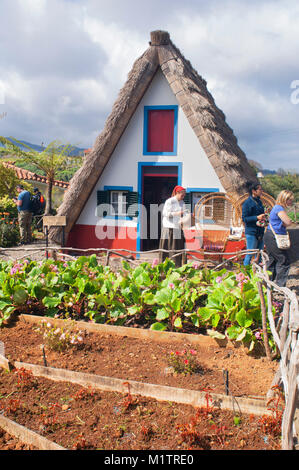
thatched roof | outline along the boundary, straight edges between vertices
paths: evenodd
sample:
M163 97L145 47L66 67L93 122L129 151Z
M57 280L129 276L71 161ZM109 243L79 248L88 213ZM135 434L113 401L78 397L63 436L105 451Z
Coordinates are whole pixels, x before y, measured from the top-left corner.
M65 215L67 219L66 233L69 233L79 216L101 174L112 154L118 142L159 67L170 86L220 180L225 191L232 194L239 195L245 192L244 186L247 180L256 181L256 177L244 153L240 148L232 130L226 122L224 114L216 105L212 96L207 89L206 82L194 69L172 42L168 32L162 31L153 31L151 35L151 41L149 47L140 58L136 60L126 82L122 88L102 131L80 169L76 173L72 179L70 186L58 211L58 215ZM50 238L59 240L59 228L53 228L50 232Z

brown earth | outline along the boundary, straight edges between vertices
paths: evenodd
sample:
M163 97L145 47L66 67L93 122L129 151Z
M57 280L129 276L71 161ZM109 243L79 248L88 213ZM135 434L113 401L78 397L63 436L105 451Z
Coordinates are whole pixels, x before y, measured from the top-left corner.
M276 420L269 422L269 418L234 414L214 408L208 399L207 406L196 409L192 406L178 404L171 402L159 402L153 399L112 392L102 392L63 382L57 382L31 376L20 369L12 373L0 372L0 407L5 416L70 450L148 450L173 450L177 451L198 450L273 450L280 449L280 435ZM13 441L6 436L6 442L0 439L0 450L13 449ZM27 448L18 443L14 450Z
M195 390L203 390L208 387L212 393L225 393L224 370L228 371L229 387L230 393L237 397L249 397L266 396L278 365L277 361L270 361L264 356L256 356L249 355L243 346L235 347L229 342L226 347L219 346L216 341L206 336L202 336L202 341L199 345L173 341L169 343L108 334L102 334L90 332L82 332L83 340L82 345L70 347L65 351L57 352L45 347L46 364L51 367L62 368L105 376ZM44 365L44 361L41 346L44 342L42 335L35 330L40 326L40 322L34 325L20 319L15 325L0 329L0 339L5 345L5 356L12 362L17 361L35 364ZM198 372L190 375L174 374L168 362L172 352L191 351L196 350L196 359L198 366Z
M223 369L229 371L229 391L235 396L265 396L270 386L277 367L277 362L270 362L264 357L249 356L243 347L235 348L231 345L222 348L213 340L206 338L202 345L178 342L168 343L87 332L83 334L83 343L80 347L74 346L62 352L55 352L45 347L47 366L63 368L117 378L198 390L207 390L207 406L198 410L191 406L159 401L148 398L126 394L96 391L73 384L32 377L23 371L0 372L0 407L7 417L37 432L68 449L144 450L229 449L280 449L280 431L277 432L277 422L268 423L265 417L236 416L231 412L211 407L208 393L225 393ZM33 325L20 320L11 326L0 329L0 339L4 344L6 357L11 361L15 360L43 365L42 348L43 338ZM186 350L195 349L199 368L197 372L190 375L174 374L169 371L168 358L171 352ZM8 449L7 444L0 440L0 449ZM9 449L13 446L12 440Z
M0 450L16 450L20 451L29 450L36 450L33 446L24 444L18 439L0 428Z

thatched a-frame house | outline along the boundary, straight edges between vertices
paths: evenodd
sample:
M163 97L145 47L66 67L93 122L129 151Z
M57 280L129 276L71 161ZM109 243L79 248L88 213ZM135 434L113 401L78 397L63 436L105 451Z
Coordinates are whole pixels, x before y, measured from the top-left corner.
M68 245L75 247L126 247L127 236L115 236L108 244L94 235L99 219L95 206L103 202L121 204L123 200L145 204L144 196L146 189L145 184L153 185L155 176L161 175L160 186L155 187L154 194L161 193L162 181L184 185L191 195L192 189L198 192L221 191L238 196L245 192L244 185L248 180L255 181L256 177L243 152L238 145L235 135L226 122L224 113L217 107L207 88L206 82L194 69L172 42L168 33L163 31L153 31L151 35L150 45L141 57L135 62L126 82L121 90L103 129L81 167L73 177L57 214L67 216L67 225ZM115 218L121 223L121 231L125 226L136 233L135 240L129 243L130 248L149 249L153 246L142 246L140 239L142 219L135 211ZM161 138L154 133L165 125L166 142L155 148L155 142ZM155 114L149 115L150 110L166 112L164 116L168 124L163 124L163 117L155 123ZM59 242L60 238L59 228L52 228L50 232L51 239ZM110 196L114 190L123 191L122 195L113 194L114 200L105 198L104 192L110 191ZM145 140L151 131L153 147L148 151ZM170 122L174 123L169 140L173 139L173 146L168 150L169 135L167 133L171 126ZM153 130L149 130L149 120L153 118ZM155 171L146 173L145 168L155 167ZM123 240L116 244L115 238Z

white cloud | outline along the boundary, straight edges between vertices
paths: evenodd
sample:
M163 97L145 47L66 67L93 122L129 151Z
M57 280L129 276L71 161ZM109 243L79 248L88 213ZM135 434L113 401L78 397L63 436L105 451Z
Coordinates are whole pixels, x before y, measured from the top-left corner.
M102 127L134 61L147 49L151 31L155 29L167 29L173 41L200 74L205 78L218 106L222 109L245 151L260 156L262 165L274 168L282 167L277 149L283 149L286 167L298 167L297 149L299 142L297 128L299 105L291 103L291 83L299 78L297 59L299 4L294 0L255 0L251 2L240 0L186 0L172 0L144 2L136 0L20 0L1 0L0 7L1 26L0 35L1 50L0 63L0 113L7 111L7 117L1 121L1 133L37 143L58 138L90 147Z
M293 1L288 2L288 9L286 3L273 1L249 5L249 2L219 2L212 14L204 15L195 12L193 16L178 13L176 21L176 35L177 43L183 45L197 60L197 64L208 74L212 73L223 76L230 77L251 75L270 67L274 70L279 70L285 64L295 63L298 37L299 4Z
M136 58L143 53L147 46L141 34L133 30L122 29L115 23L111 23L107 24L99 18L93 18L86 14L83 23L84 31L88 34L93 42L99 45L106 54L107 58L107 62L102 71L107 80L111 83L119 84L123 83Z
M244 151L254 151L262 157L261 164L275 168L281 167L282 163L275 149L285 144L288 135L288 147L298 148L298 132L294 131L298 121L299 106L292 105L290 86L291 82L299 77L299 72L296 60L298 37L299 6L297 2L278 2L272 1L255 3L228 1L230 2L214 2L211 10L206 11L204 15L195 13L194 15L177 13L177 22L175 32L175 42L197 70L207 81L208 86L217 104L224 112L240 143L245 145ZM296 153L288 151L289 159L285 158L285 164L297 169L299 160ZM267 136L271 130L272 142ZM258 148L263 148L262 155Z

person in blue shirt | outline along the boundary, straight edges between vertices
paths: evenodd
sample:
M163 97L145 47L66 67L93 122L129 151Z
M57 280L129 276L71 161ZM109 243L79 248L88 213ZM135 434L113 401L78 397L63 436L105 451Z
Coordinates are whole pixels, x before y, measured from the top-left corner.
M285 287L287 282L290 265L288 254L288 250L283 250L278 248L275 237L272 230L279 235L283 235L287 234L287 227L292 226L292 221L288 216L286 210L291 207L294 201L294 194L290 191L285 190L280 192L276 200L276 202L270 213L269 221L269 225L265 234L265 244L267 253L269 257L269 260L267 264L267 269L272 273L271 280L281 287Z
M256 249L262 250L264 246L264 227L257 225L257 223L262 222L265 218L265 214L264 207L260 198L262 191L262 187L260 183L249 183L248 185L249 197L244 203L242 207L242 219L244 223L245 229L246 244L247 250ZM253 254L246 254L244 261L244 266L250 265Z
M31 200L31 195L29 191L25 190L22 185L18 185L16 189L18 193L18 198L13 198L16 203L18 211L18 219L20 232L21 244L26 244L31 243L32 239L31 222L32 224Z

